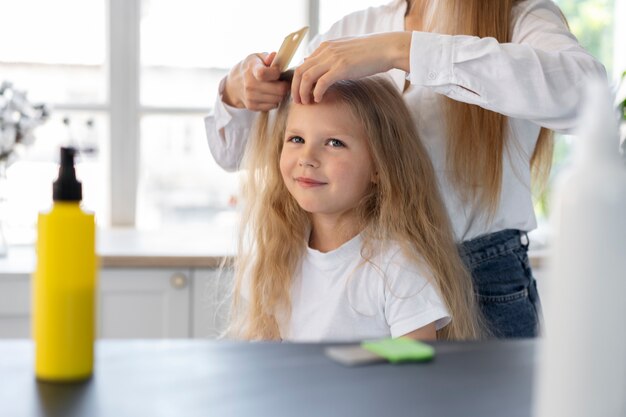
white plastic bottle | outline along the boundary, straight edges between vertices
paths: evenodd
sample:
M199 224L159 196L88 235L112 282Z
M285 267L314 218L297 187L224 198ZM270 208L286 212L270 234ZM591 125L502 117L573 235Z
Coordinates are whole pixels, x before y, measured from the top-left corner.
M619 156L618 122L607 82L593 81L589 85L575 149L575 159L570 170L562 175L556 189L551 220L555 232L544 298L545 336L540 345L535 387L535 417L626 417L626 170Z

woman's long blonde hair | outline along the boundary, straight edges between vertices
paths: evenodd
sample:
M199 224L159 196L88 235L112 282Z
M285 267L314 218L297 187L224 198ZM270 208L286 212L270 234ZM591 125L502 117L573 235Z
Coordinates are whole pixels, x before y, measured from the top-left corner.
M507 145L505 141L508 133L508 118L501 114L442 96L445 117L448 133L448 142L447 151L449 179L466 202L474 203L479 209L486 210L489 215L493 215L498 207L501 189L503 164L502 159ZM492 37L503 43L510 42L512 33L512 7L521 0L430 0L424 29L433 32L455 35L471 35L481 37ZM540 191L548 176L551 167L553 146L553 132L542 127L530 163L535 184Z
M482 337L484 328L475 300L471 278L459 255L445 207L439 194L434 170L427 153L417 135L414 123L400 94L390 82L379 77L369 77L354 81L341 81L334 84L324 96L324 100L333 100L346 106L363 125L377 178L356 209L365 249L375 242L396 242L402 245L404 254L416 264L427 267L452 317L451 323L438 332L438 338L465 340ZM310 226L309 217L290 194L283 182L279 167L279 162L290 102L287 98L272 117L267 113L260 113L255 135L250 139L244 160L247 175L243 193L244 201L238 254L235 267L236 283L233 298L231 335L247 339L280 340L278 316L290 317L290 290L293 276L305 250L307 232Z

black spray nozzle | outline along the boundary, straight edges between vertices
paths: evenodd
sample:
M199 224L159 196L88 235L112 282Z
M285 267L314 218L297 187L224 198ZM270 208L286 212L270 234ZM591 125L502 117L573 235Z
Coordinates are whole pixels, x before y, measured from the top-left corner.
M58 177L56 181L53 184L53 201L82 201L82 188L81 183L77 180L74 165L74 158L76 151L73 147L62 147L60 152L61 160Z

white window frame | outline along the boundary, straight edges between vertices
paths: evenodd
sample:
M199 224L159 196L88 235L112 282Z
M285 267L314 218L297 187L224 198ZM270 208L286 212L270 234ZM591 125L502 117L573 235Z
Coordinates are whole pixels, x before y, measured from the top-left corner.
M108 0L107 27L108 50L107 54L109 85L110 147L108 170L110 181L109 199L110 209L111 226L134 226L135 220L139 157L139 131L140 110L139 106L140 32L141 0Z

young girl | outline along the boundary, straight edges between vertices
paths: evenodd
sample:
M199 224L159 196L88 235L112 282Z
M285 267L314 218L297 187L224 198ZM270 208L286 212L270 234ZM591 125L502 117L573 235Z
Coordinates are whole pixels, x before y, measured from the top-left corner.
M531 173L541 177L549 171L552 156L550 130L568 132L576 127L581 100L580 87L588 76L606 76L602 65L583 49L569 30L561 12L552 0L391 0L388 4L352 13L312 40L305 61L295 70L291 90L294 103L309 103L323 99L326 89L337 80L354 79L379 73L389 74L413 116L414 125L431 158L443 200L466 265L472 272L475 292L491 333L499 337L531 337L537 335L540 312L539 296L527 257L528 241L526 233L536 228L531 192ZM252 54L233 67L221 84L214 114L206 119L207 136L214 159L227 170L238 169L255 112L276 108L291 86L280 79L279 69L271 66L273 55Z
M319 104L303 105L284 100L273 119L261 112L256 135L249 142L244 165L247 169L242 230L237 258L232 329L236 335L248 339L305 341L360 340L372 338L406 336L433 340L437 333L444 339L474 339L483 335L469 276L459 256L445 208L438 193L433 167L415 131L411 117L399 93L388 80L368 77L355 81L341 81L332 86Z

